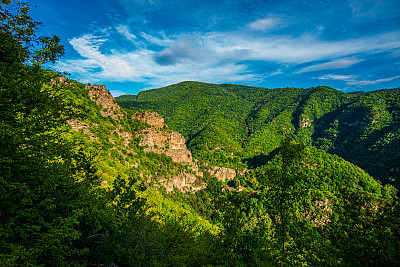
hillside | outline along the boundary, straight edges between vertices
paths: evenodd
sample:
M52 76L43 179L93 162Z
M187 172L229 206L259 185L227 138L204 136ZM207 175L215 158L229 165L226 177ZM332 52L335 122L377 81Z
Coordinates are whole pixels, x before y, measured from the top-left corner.
M383 185L358 166L326 151L340 151L352 158L355 152L376 151L373 155L379 174L397 175L398 107L398 90L347 94L325 87L305 89L267 89L229 85L217 85L188 82L119 98L134 110L128 110L118 104L104 85L83 84L47 69L48 64L56 62L65 51L58 37L40 37L36 35L39 24L30 17L28 4L16 1L2 1L0 12L0 200L0 266L369 266L400 266L400 204L396 189L389 184ZM361 164L367 164L366 159L359 157Z
M373 229L377 223L392 227L393 221L380 221L379 216L384 211L383 207L375 208L396 196L396 190L389 186L383 187L363 170L337 156L328 154L322 150L286 139L282 140L276 148L251 169L240 173L225 168L213 167L194 159L186 148L185 139L178 133L171 130L157 113L148 111L131 112L120 108L104 86L86 86L74 84L82 96L70 95L71 99L84 101L83 107L92 106L84 111L88 116L79 123L89 125L91 121L98 121L90 131L71 129L83 139L96 140L97 144L85 143L85 150L93 149L101 144L103 148L96 161L96 168L112 187L118 180L113 180L112 170L117 170L117 174L128 181L135 177L149 188L140 194L146 201L143 212L162 225L170 223L171 219L182 216L178 224L189 228L194 235L198 235L190 249L195 250L205 242L211 251L220 251L219 255L201 259L192 252L188 254L197 257L195 262L185 259L187 265L196 265L199 261L205 264L225 264L228 260L237 265L247 263L268 262L273 265L281 261L296 265L300 262L330 265L342 261L348 264L354 261L345 251L351 250L356 255L355 249L361 247L376 258L383 250L376 247L380 240L392 240L385 233ZM358 236L364 231L362 238L357 241L344 236L351 231ZM364 225L362 229L354 229L353 219ZM365 217L364 210L376 219L374 224ZM94 130L100 125L108 125L108 130ZM281 243L285 244L286 253L279 249ZM108 161L112 163L105 167L100 163ZM69 87L75 82L64 81ZM379 256L381 263L388 260ZM164 187L168 195L161 194ZM333 237L326 233L337 232ZM287 224L285 228L280 227L282 223ZM371 239L375 234L377 239Z
M21 161L13 165L15 176L3 176L3 181L24 181L25 186L38 193L29 200L35 203L35 214L41 218L32 227L48 227L34 239L12 239L21 233L20 228L0 229L8 238L3 239L3 259L4 263L28 262L14 256L24 250L32 256L29 262L33 264L55 262L63 263L73 261L88 264L115 263L122 266L178 265L244 265L308 264L339 265L363 264L373 258L375 262L385 263L397 261L396 247L399 239L396 232L398 207L395 188L388 186L383 187L360 168L340 158L313 147L285 139L269 154L252 161L251 169L239 172L196 160L187 149L182 135L170 129L162 117L153 111L134 112L121 108L104 86L82 84L48 71L51 82L42 85L46 92L57 92L58 98L45 98L51 102L60 99L72 113L68 118L64 115L65 124L50 130L59 140L48 148L36 146L43 151L54 151L55 145L65 143L77 153L72 159L73 164L58 167L50 165L51 174L43 171L40 163L35 175L28 177L24 171L28 162ZM53 206L46 206L54 196L44 192L46 183L53 183L56 174L63 177L71 172L78 176L62 191L67 199L76 193L68 187L79 189L82 200L65 203L81 210L78 214L66 209L58 211L57 216L48 218L49 208L62 205L54 202ZM18 208L7 210L5 205L15 197L10 190L16 187L15 183L3 183L1 217L5 225L24 222L25 227L32 225L24 214L33 208L23 200L17 203ZM37 250L42 238L52 238L53 242L72 242L71 245L43 246ZM73 225L57 225L57 218L62 217L74 221ZM71 235L57 236L52 231L71 231ZM20 130L16 125L3 124L15 133ZM15 156L4 150L1 155L2 160ZM55 254L58 248L73 252ZM368 251L369 257L361 257L360 251ZM68 154L62 155L64 162L70 162ZM87 181L87 190L77 184ZM18 153L30 153L22 147ZM11 139L3 136L4 145ZM362 228L355 228L355 220ZM19 252L12 252L17 246ZM7 165L1 165L3 171Z
M185 82L161 88L144 91L134 96L121 96L116 99L120 105L131 110L152 109L164 116L167 124L173 129L181 133L187 140L187 145L194 157L216 165L240 169L251 167L278 147L285 134L293 134L296 140L338 155L368 171L371 175L385 183L400 184L396 180L400 175L400 152L398 147L400 120L400 90L396 89L368 92L344 93L328 87L320 87L305 89L288 88L270 89L227 84L217 85L194 82ZM212 151L213 158L209 156Z

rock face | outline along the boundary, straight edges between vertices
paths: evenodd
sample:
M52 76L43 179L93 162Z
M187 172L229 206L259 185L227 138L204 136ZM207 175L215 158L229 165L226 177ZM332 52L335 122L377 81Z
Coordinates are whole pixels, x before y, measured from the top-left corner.
M105 117L109 116L113 118L114 119L123 117L123 115L118 112L121 108L116 102L115 100L110 93L106 88L105 85L91 85L93 86L86 85L85 88L89 90L88 95L89 93L89 97L99 105L102 106L101 114Z
M186 170L178 174L172 175L165 177L161 177L155 173L147 177L142 176L150 183L154 179L169 192L174 190L174 188L184 192L191 192L203 189L205 184L201 179L204 174L199 170L198 161L193 160L191 152L187 149L184 137L179 133L168 129L164 122L164 119L156 112L145 111L141 112L137 112L133 115L133 119L137 119L148 124L148 127L135 133L126 132L121 124L116 129L111 132L110 142L116 146L116 142L111 137L116 134L123 139L123 144L127 149L130 142L134 136L141 137L139 145L143 147L145 152L152 152L165 155L171 158L173 162L181 164L185 166ZM105 117L109 116L117 121L127 115L116 102L104 85L87 85L88 94L91 100L97 103L101 108L101 114ZM234 178L236 174L235 170L223 167L209 166L205 164L203 170L213 176L220 180L230 180ZM86 123L72 120L69 123L74 131L82 131L86 134L90 135L90 139L94 140L98 139L89 130L90 125ZM108 153L111 158L111 150L116 150L120 153L117 147L112 147ZM138 167L138 165L130 165L129 162L124 162L128 165ZM128 152L133 152L128 149Z
M86 134L90 135L90 140L97 140L98 138L92 134L90 130L88 129L90 126L90 125L84 122L80 122L76 120L69 120L68 122L72 129L76 131L78 131L82 130L83 133ZM98 126L97 124L96 126Z
M237 173L236 172L234 169L226 168L224 167L212 166L207 170L210 174L210 175L215 177L219 180L225 181L234 179Z
M144 112L136 112L133 116L134 119L138 119L150 125L151 126L158 128L164 128L165 126L164 122L164 118L163 118L156 112L142 111Z
M164 120L158 113L145 111L146 112L138 112L134 114L134 118L138 119L149 124L151 127L140 131L139 134L141 137L140 146L144 146L146 152L150 152L150 151L161 154L162 153L172 158L173 161L177 163L186 164L197 170L198 169L196 165L193 161L191 152L187 149L184 137L180 133L167 129L164 124Z
M164 124L164 120L158 113L154 112L145 111L143 112L136 112L133 116L133 118L138 119L150 125L150 128L145 129L140 132L141 140L140 145L146 147L145 150L147 152L151 151L157 153L162 153L172 158L173 162L182 163L193 165L192 156L191 152L187 149L184 137L180 133L166 129L166 125Z
M313 119L303 118L299 120L299 126L305 128L305 127L309 127L311 126L313 121L314 121Z
M149 124L151 127L141 131L140 134L142 138L141 139L140 145L145 147L145 152L150 152L150 151L161 154L162 153L172 158L173 162L184 164L189 166L189 168L195 172L197 177L203 177L203 173L199 171L197 163L193 160L191 152L187 149L184 137L180 133L166 129L163 118L158 113L145 111L146 112L138 112L134 114L134 118L138 119ZM229 168L213 166L208 166L206 163L206 172L220 180L224 181L233 179L237 174L235 170Z
M167 177L157 177L158 182L163 186L164 186L167 192L171 192L175 188L183 192L194 191L203 189L205 184L199 180L203 175L203 173L199 171L197 164L193 161L191 152L187 149L184 137L179 133L168 129L164 123L164 120L158 113L154 112L145 111L143 112L136 112L133 116L134 119L138 119L148 124L149 127L138 132L137 135L141 137L139 145L145 147L144 152L152 152L165 155L171 157L172 161L186 166L193 172L185 172L175 176Z
M179 133L174 131L168 130L164 123L164 119L156 112L150 112L146 111L144 112L138 112L133 115L135 119L138 119L149 124L151 127L143 130L139 133L141 137L140 145L145 147L145 152L150 152L150 151L161 154L162 153L172 158L172 161L186 165L193 171L195 172L195 176L188 175L187 182L192 183L195 181L195 177L201 178L204 174L199 169L197 162L192 157L192 153L187 148L185 138ZM237 175L236 170L227 168L214 166L209 166L205 164L206 167L204 171L222 181L231 180ZM173 179L175 186L179 182ZM172 188L167 185L167 191ZM182 186L186 186L183 183Z

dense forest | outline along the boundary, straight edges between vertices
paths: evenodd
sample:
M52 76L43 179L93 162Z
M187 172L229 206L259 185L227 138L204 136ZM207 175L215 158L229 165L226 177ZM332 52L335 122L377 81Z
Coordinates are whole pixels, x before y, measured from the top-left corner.
M1 0L0 22L0 266L362 266L396 266L400 264L400 209L397 191L399 179L399 89L383 90L368 93L358 92L347 94L327 87L271 89L187 82L142 92L136 96L121 96L115 101L105 87L80 83L49 69L65 52L58 37L37 36L38 23L29 16L29 5L18 1ZM212 171L222 167L235 173L234 178L223 179ZM172 148L186 155L183 161L171 154ZM165 120L165 126L160 116L148 110L157 111ZM180 144L182 134L187 143Z
M381 90L370 92L359 92L345 93L328 87L302 88L283 88L271 89L225 84L220 85L195 82L184 82L162 88L143 91L136 95L123 95L116 99L121 106L134 110L153 109L162 115L169 126L183 134L187 140L188 147L196 157L214 164L235 168L244 168L265 163L262 159L267 159L269 154L278 148L285 135L292 135L295 141L310 145L339 156L361 167L375 178L399 187L400 167L400 89Z

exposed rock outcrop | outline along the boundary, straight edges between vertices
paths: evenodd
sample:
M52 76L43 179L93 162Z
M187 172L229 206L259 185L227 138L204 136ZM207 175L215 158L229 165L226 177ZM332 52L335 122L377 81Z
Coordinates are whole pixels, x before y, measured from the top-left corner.
M102 106L101 114L105 117L109 116L113 118L114 119L118 118L122 118L123 116L119 111L121 108L116 102L115 100L110 93L106 88L105 85L93 85L91 86L87 85L84 87L90 91L88 93L91 100L95 101L98 105Z
M133 116L134 119L138 119L150 125L151 126L158 128L162 128L165 127L164 120L164 118L163 118L156 112L142 111L144 112L136 112Z
M140 137L139 145L143 147L145 152L152 152L165 155L171 158L173 162L187 166L180 173L166 176L160 176L156 173L144 177L141 173L141 176L147 180L149 184L157 180L157 183L165 188L167 192L177 189L184 192L191 192L203 189L205 184L201 179L204 174L199 170L198 161L193 160L191 152L187 149L184 137L179 133L171 130L165 125L164 120L157 112L143 111L134 113L133 118L148 124L148 127L137 132L133 133L126 131L122 125L118 125L116 129L112 131L109 140L112 144L117 145L113 137L115 135L119 136L119 140L123 139L123 144L128 153L134 153L128 148L130 142L134 136ZM109 116L118 122L118 120L123 118L126 114L116 102L104 85L87 85L88 94L91 100L97 103L101 108L101 114L105 117ZM235 170L223 167L209 166L205 164L205 171L220 180L230 180L234 178L236 174ZM69 123L74 131L82 131L86 134L90 135L90 139L95 140L98 138L90 132L89 127L94 126L83 122L79 122L72 119ZM114 149L125 158L125 157L118 148L115 146L109 150L109 157ZM133 166L138 167L140 163L139 159L139 163L131 164L125 161L128 166Z
M176 132L172 131L161 131L158 129L151 128L140 131L141 139L139 146L145 146L145 151L147 152L151 151L157 153L162 153L166 155L171 157L174 162L180 163L193 164L191 152L187 148L185 144L185 140L182 135Z
M82 130L83 133L86 134L90 135L90 140L97 140L98 138L92 134L90 130L88 129L90 126L90 125L84 122L80 122L76 120L69 120L68 122L72 129L76 131L78 131ZM96 124L93 125L97 126Z
M214 166L210 166L208 170L207 170L210 174L210 175L215 177L219 180L223 181L230 180L234 179L236 175L237 174L235 170L233 169L222 167Z
M307 127L311 127L312 123L315 120L306 118L301 118L299 121L299 126L303 128Z
M184 137L180 133L167 129L164 124L164 120L158 113L145 111L146 112L138 112L134 114L134 118L138 119L149 124L151 126L138 132L141 137L140 146L145 146L144 150L147 152L152 152L165 155L171 157L172 161L178 163L186 165L195 173L197 177L202 177L203 173L199 171L197 164L193 160L191 152L187 149ZM192 181L193 177L191 177Z
M186 165L195 173L195 177L199 178L203 177L204 174L199 169L197 162L193 160L191 152L187 149L184 137L180 133L170 130L168 130L164 124L164 120L158 113L145 111L146 112L136 112L133 117L149 124L151 127L138 132L141 137L140 145L145 147L145 152L150 152L150 151L161 154L162 153L172 158L174 162ZM205 164L206 168L205 171L211 175L222 181L231 180L236 176L237 172L233 169L223 167L211 166ZM194 177L191 177L189 183L193 183ZM182 184L179 187L189 186L186 184ZM178 182L174 181L175 187ZM167 190L171 189L167 185Z

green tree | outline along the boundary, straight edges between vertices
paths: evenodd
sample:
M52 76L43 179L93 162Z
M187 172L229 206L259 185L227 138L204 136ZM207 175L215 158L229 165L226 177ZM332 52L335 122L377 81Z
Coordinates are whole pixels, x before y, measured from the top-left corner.
M63 133L67 128L66 121L74 115L73 109L67 105L56 86L50 86L51 79L58 75L42 68L43 64L53 62L63 54L63 48L59 43L58 37L36 37L36 31L39 24L29 16L29 4L18 1L1 0L0 13L0 191L0 266L27 265L73 265L86 264L83 255L87 253L87 248L79 247L73 242L81 237L79 226L82 222L82 217L96 202L93 186L97 179L89 159L82 150L78 149L74 143L64 140Z

